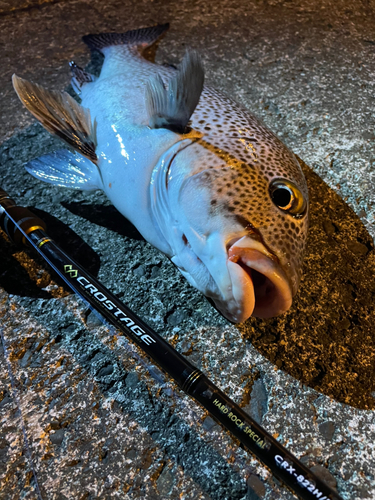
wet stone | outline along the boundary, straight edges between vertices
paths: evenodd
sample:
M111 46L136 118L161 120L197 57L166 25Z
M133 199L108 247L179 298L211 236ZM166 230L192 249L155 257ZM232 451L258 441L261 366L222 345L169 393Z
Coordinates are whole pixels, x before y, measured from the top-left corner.
M373 132L371 131L365 131L362 133L362 137L366 140L375 140L375 136Z
M169 325L174 326L176 326L183 322L184 320L188 318L188 314L184 311L178 310L174 312L169 316L167 321Z
M47 409L51 410L59 403L58 399L54 398L49 404L49 408Z
M92 359L92 362L96 362L100 360L106 356L101 352L97 352L99 353L96 353Z
M312 466L314 463L314 462L311 456L307 454L308 455L301 456L299 459L301 463L308 467Z
M338 329L344 330L348 330L350 328L351 324L350 320L346 318L345 318L337 324Z
M34 194L32 189L28 189L28 191L27 189L23 195L25 198L29 198L30 197L34 195L32 194Z
M267 334L262 337L262 341L266 344L268 344L273 343L276 339L277 338L273 335L271 334Z
M161 273L161 269L157 266L153 266L151 270L151 279L154 279L159 277Z
M263 416L267 410L267 403L268 397L266 389L262 380L260 378L254 382L250 398L251 396L250 402L247 406L245 411L247 410L252 418L258 423L261 424Z
M30 364L31 369L32 368L36 367L40 367L41 365L40 359L36 356L35 356Z
M90 354L85 354L81 356L80 355L79 362L79 363L83 363L82 364L87 362L90 356L88 355Z
M275 363L275 364L279 369L281 368L283 364L282 360L278 359L277 359Z
M113 366L114 365L109 365L100 369L97 375L100 377L106 376L112 374L114 369Z
M57 421L52 421L50 424L50 428L54 430L56 430L60 429L60 423Z
M8 460L8 456L7 449L0 449L0 463L6 463Z
M65 335L69 335L75 332L76 328L77 328L75 324L71 324L64 327L60 330L63 330Z
M316 465L312 467L311 466L310 470L329 486L332 488L336 488L337 483L336 480L330 472L324 467L320 465Z
M266 492L265 487L262 481L255 474L251 474L247 480L248 491L247 494L247 500L256 500L264 497L264 496Z
M126 386L133 389L137 386L139 382L139 378L137 374L134 372L132 372L128 374L126 378Z
M192 350L192 345L190 341L186 340L184 340L179 346L180 351L183 355L187 355L191 354Z
M109 451L107 450L103 450L103 455L101 457L101 461L103 464L107 464L109 462L110 456Z
M353 475L353 471L354 470L350 469L348 470L343 473L343 477L345 481L348 481Z
M71 460L65 463L66 466L69 467L74 467L78 465L79 463L80 465L80 460L76 459L72 459L74 460Z
M358 492L360 496L360 498L370 498L370 494L369 490L365 487L360 487L362 488L359 488Z
M141 265L135 269L134 270L133 272L136 276L141 277L145 275L145 269L143 265Z
M6 395L0 402L0 408L1 408L7 404L12 402L12 397L10 395Z
M173 486L174 478L173 474L168 469L164 468L157 481L157 487L159 491L159 493L163 496L168 496Z
M202 360L200 354L197 352L193 352L192 354L187 356L186 354L185 358L194 366L200 369L202 364Z
M349 241L347 244L348 248L355 254L359 256L363 256L367 254L368 253L368 249L367 246L357 241Z
M207 417L206 417L203 423L202 427L207 431L212 431L215 426L217 425L215 421L209 416Z
M87 328L94 328L102 325L102 321L101 320L94 312L90 312L86 320L86 324Z
M330 221L328 220L323 222L323 228L325 232L328 236L330 236L335 233L337 229L336 228L334 224Z
M127 452L126 457L129 459L135 459L137 457L137 453L136 450L132 449Z
M115 441L114 438L110 438L106 439L106 440L104 444L106 444L104 445L110 447L114 442Z
M22 358L20 362L20 366L24 368L26 367L30 364L32 355L33 354L31 350L28 350L24 355Z
M319 430L321 434L325 437L325 439L329 441L332 440L333 435L335 430L335 426L333 422L331 421L326 421L319 425Z
M333 464L340 461L341 459L341 455L337 451L328 459L329 463L329 464Z
M61 445L65 435L65 430L63 429L59 429L52 433L51 432L50 438L51 442L55 445L61 446L59 445Z

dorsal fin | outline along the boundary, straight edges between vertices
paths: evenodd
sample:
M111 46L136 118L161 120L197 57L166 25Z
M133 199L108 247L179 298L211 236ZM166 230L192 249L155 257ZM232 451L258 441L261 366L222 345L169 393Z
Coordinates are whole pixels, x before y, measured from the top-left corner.
M83 36L82 40L87 44L90 49L95 49L101 51L107 47L118 45L126 45L130 48L146 48L154 43L163 33L169 29L169 23L161 25L157 25L152 27L128 31L124 33L111 33L91 34Z
M151 128L166 128L179 133L184 133L189 120L197 105L203 88L204 78L204 72L201 60L198 54L194 51L189 51L186 54L178 71L170 80L167 88L165 88L163 81L159 75L150 79L147 84L146 91L146 105L149 118L149 124Z
M48 91L39 85L31 83L14 75L12 79L14 88L21 101L25 106L41 123L50 133L55 134L92 161L97 161L97 157L95 152L96 146L95 126L92 124L89 110L79 105L70 95L65 92Z

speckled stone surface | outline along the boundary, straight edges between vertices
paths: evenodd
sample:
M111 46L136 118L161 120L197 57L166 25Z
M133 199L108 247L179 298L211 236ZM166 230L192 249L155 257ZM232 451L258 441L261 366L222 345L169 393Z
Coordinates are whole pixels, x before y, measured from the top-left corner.
M344 499L375 499L375 386L374 296L375 286L373 150L374 146L375 8L373 1L192 1L2 0L0 4L2 67L0 78L0 184L21 204L31 207L46 220L52 237L211 378L283 444L339 491ZM81 67L90 63L90 55L80 36L91 32L120 31L170 21L171 29L159 45L156 61L177 65L189 45L201 53L208 81L228 93L258 116L303 160L312 203L311 227L302 284L292 309L280 319L231 325L181 277L168 260L142 240L138 233L117 213L101 193L84 194L51 187L30 177L21 166L28 160L60 146L33 120L13 92L10 81L13 73L59 91L69 85L68 61L74 59ZM0 499L195 499L242 500L295 498L251 454L242 449L204 410L187 397L134 347L116 332L107 330L89 309L71 294L34 252L14 247L2 233L0 237L0 324L6 350L0 348Z

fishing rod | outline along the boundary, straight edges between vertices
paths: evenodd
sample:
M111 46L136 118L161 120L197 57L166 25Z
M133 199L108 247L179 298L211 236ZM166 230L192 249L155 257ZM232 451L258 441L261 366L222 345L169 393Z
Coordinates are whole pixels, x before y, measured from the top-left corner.
M190 363L168 343L81 266L59 248L57 244L47 235L45 222L26 208L18 206L0 187L0 225L15 244L29 244L36 249L43 258L77 295L87 302L109 322L121 331L166 372L171 376L183 391L201 404L212 416L247 448L299 497L304 500L343 500L340 495L326 484L274 438L260 425L248 415L210 380L205 374Z

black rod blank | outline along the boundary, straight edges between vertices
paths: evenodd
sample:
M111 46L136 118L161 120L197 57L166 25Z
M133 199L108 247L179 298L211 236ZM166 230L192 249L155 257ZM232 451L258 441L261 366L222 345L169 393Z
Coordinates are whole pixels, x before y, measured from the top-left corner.
M327 485L311 471L227 396L203 374L146 324L81 266L60 249L56 243L48 236L44 222L33 214L28 209L17 206L4 191L0 189L0 225L14 242L31 243L49 264L64 280L75 293L84 299L108 321L123 332L176 381L183 391L195 399L245 446L297 495L304 500L342 500L338 493Z

